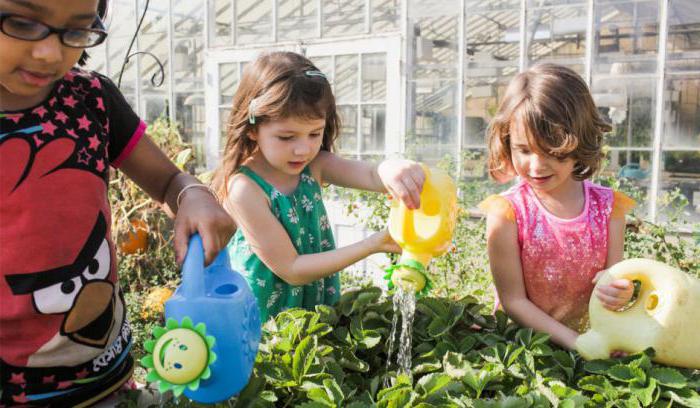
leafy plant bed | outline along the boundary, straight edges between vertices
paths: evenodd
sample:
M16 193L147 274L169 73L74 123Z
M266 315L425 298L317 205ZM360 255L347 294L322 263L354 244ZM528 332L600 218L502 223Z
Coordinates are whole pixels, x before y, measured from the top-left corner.
M265 333L251 381L239 397L220 405L235 407L401 407L636 407L643 406L666 407L675 406L700 407L700 371L659 366L651 362L652 350L620 359L585 362L575 353L564 350L552 344L546 335L517 327L500 311L493 315L485 314L485 308L472 296L455 301L429 297L418 300L413 328L413 357L412 380L406 376L396 377L394 363L387 372L387 347L393 313L391 299L383 298L378 287L346 292L335 307L318 306L315 312L299 309L285 311L265 324ZM182 398L164 405L194 406Z

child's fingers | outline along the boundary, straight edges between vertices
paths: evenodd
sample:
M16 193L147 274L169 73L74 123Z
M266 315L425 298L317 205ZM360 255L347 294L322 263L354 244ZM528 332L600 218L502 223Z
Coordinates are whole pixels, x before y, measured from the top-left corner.
M176 256L177 264L182 265L187 252L188 246L188 242L190 233L186 223L176 219L174 229L174 245Z
M603 306L611 310L616 310L622 307L626 304L626 301L614 295L607 293L599 288L595 294L598 299L603 303Z
M610 283L610 286L614 287L621 290L628 290L633 289L633 285L631 281L626 279L619 279Z
M204 261L206 266L210 264L217 256L219 251L218 238L211 228L204 227L200 227L199 230L203 245L205 258Z
M410 202L405 203L412 208L418 208L420 200L420 191L421 189L411 175L409 175L403 178L403 183L408 193Z

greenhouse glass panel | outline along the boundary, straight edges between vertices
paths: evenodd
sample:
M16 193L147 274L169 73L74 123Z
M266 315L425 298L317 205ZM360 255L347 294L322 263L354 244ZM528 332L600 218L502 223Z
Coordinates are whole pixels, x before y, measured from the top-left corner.
M322 0L323 8L323 28L322 26L323 37L331 37L344 36L362 33L366 31L365 26L365 0Z
M415 81L410 84L415 92L415 110L411 117L413 125L406 137L406 150L409 156L435 164L446 156L454 156L458 155L457 142L457 119L456 114L457 82L453 81L427 80Z
M148 10L149 24L142 24L138 39L138 51L148 53L139 55L140 59L140 69L139 76L141 79L141 87L144 92L163 92L163 98L167 97L167 86L166 82L169 74L168 72L170 68L169 60L168 21L168 12L167 7L159 6L158 3L151 3ZM139 14L141 14L145 5L145 1L139 0ZM161 73L159 63L153 56L157 58L163 66L164 71ZM146 104L152 106L152 101ZM131 60L135 63L135 57Z
M423 1L411 0L409 6L409 27L414 32L413 75L414 79L456 79L458 70L458 50L459 16L460 2L453 0L439 0Z
M362 55L362 101L384 101L386 98L386 55L383 53L378 53L374 54L366 54Z
M671 75L667 77L664 95L665 99L664 104L665 108L664 117L663 148L688 149L695 149L700 150L700 73L693 75Z
M696 0L675 0L670 3L669 10L668 44L667 51L667 70L676 72L689 71L700 72L700 2Z
M486 133L488 125L493 118L497 110L506 88L508 84L517 71L517 67L495 67L489 69L497 75L495 76L470 76L466 78L464 94L465 95L464 142L464 146L486 146ZM488 68L479 68L485 75Z
M527 6L530 7L558 6L577 5L585 4L588 0L527 0Z
M586 40L587 14L585 7L575 7L552 7L532 8L528 9L527 18L527 50L528 66L540 62L550 62L570 66L579 73L583 73Z
M338 148L339 152L348 155L356 155L358 150L357 142L358 144L357 131L357 107L353 105L338 105L338 111L342 126L340 134L336 142L336 147Z
M220 146L222 150L225 146L227 138L228 126L229 117L231 112L231 108L219 108L219 117L220 127L221 141Z
M232 5L235 0L213 0L214 19L213 23L212 38L213 46L220 46L231 45L232 38L233 16L233 10Z
M340 55L335 57L335 76L334 80L335 90L335 96L338 103L355 103L359 102L358 87L358 55Z
M593 73L629 74L634 73L656 73L656 57L658 46L659 0L647 1L622 1L596 0L595 9L595 49L593 65Z
M219 103L222 105L232 105L232 100L238 85L239 79L238 63L226 63L219 65L220 97Z
M236 44L244 45L269 42L273 41L272 34L272 0L234 0L236 3L236 21L235 25L236 31Z
M315 37L317 34L317 0L278 0L278 41L287 41Z
M661 193L657 202L658 212L663 220L675 218L691 222L700 222L700 151L666 151L662 156Z
M400 28L400 24L401 2L398 0L372 0L371 20L372 22L371 32L386 32L395 31Z
M630 194L637 202L636 214L643 216L649 212L648 203L648 194L650 190L651 182L652 156L651 149L626 149L612 148L607 151L606 156L603 162L605 166L600 173L601 177L612 179L620 183L620 189Z
M122 64L126 56L127 49L136 28L134 9L134 2L126 0L115 0L114 4L110 4L110 24L109 29L110 33L106 40L108 43L108 52L106 64L108 74L113 81L117 83ZM136 65L133 57L126 68L128 72L125 71L122 80L122 92L135 92ZM137 50L132 49L132 53ZM135 108L137 105L131 105Z
M333 84L333 57L327 56L319 56L317 57L311 57L310 59L315 66L325 75L329 83Z
M614 147L651 147L653 138L655 119L656 81L654 77L631 77L607 75L594 75L591 88L594 100L605 121L613 126L613 131L605 136L605 143Z
M384 104L375 104L371 105L362 105L361 127L362 137L362 154L380 154L384 152L385 142L385 134L386 110Z

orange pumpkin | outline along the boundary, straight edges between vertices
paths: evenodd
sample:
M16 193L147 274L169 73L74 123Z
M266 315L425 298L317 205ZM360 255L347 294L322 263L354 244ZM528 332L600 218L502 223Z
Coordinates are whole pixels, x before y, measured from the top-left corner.
M131 227L126 234L124 234L120 237L119 248L122 253L129 254L134 254L138 252L145 252L148 245L148 226L142 219L134 219L130 221Z

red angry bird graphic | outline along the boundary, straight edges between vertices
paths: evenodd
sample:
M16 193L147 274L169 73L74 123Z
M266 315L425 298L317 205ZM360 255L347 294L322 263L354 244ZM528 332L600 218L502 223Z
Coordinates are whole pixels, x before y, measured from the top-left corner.
M2 276L0 283L1 311L3 328L0 332L0 359L14 366L35 367L73 366L97 357L118 335L125 317L124 303L116 282L114 251L110 239L110 219L105 180L92 172L66 165L77 154L75 142L68 138L58 138L35 148L23 138L13 138L0 143L0 224L0 265Z

